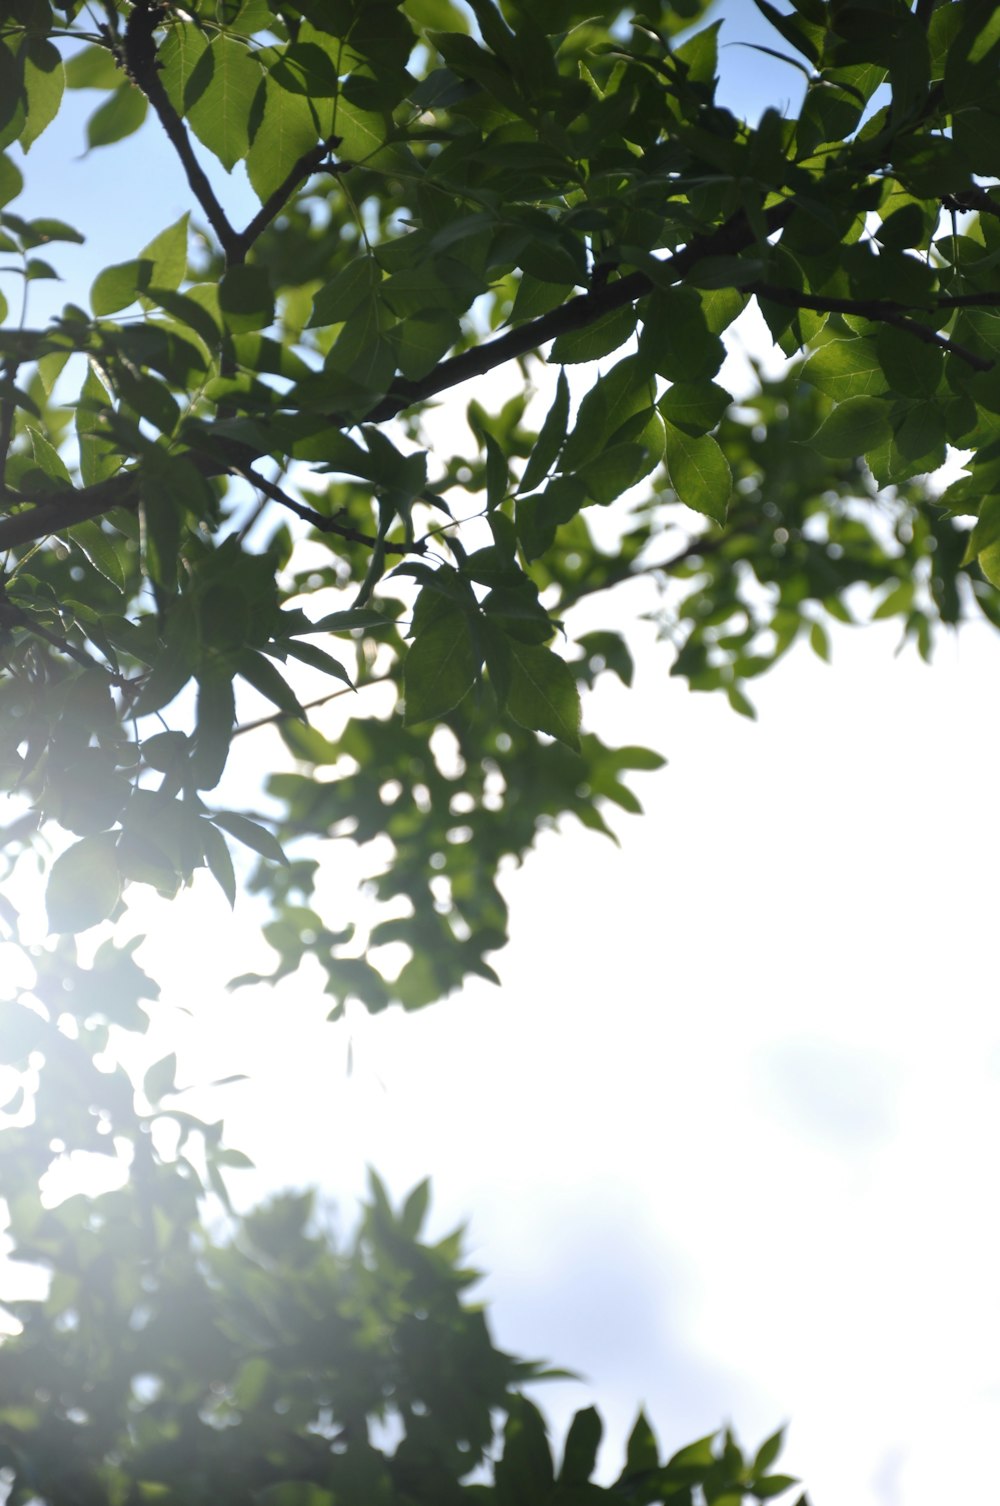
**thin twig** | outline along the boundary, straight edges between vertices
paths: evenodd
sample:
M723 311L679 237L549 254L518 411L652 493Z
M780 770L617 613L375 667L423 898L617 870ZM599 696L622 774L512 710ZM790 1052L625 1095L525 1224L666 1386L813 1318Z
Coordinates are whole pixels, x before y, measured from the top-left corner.
M339 697L354 693L371 685L384 683L391 678L388 674L374 677L355 687L343 687L305 704L301 708L304 712L316 709ZM297 713L286 711L278 711L250 722L241 724L235 727L232 734L233 737L285 721L298 719Z
M331 533L374 549L380 542L376 537L362 532L332 516L325 515L291 497L280 487L262 477L250 467L245 468L230 466L230 472L253 485L270 498L290 510L320 532ZM383 553L403 555L414 553L423 554L427 551L423 539L404 544L382 543Z
M86 669L95 670L106 675L110 683L122 689L131 683L128 678L98 662L83 650L33 618L22 609L4 598L3 602L5 626L21 626L29 633L39 637Z

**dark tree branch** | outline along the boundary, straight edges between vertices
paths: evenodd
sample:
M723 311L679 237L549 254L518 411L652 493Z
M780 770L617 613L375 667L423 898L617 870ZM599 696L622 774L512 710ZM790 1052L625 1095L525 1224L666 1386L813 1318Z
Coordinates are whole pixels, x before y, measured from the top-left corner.
M180 159L191 189L217 236L229 263L242 260L246 249L239 246L240 238L228 219L194 153L186 128L174 108L159 77L154 34L159 21L158 8L150 5L148 0L138 0L129 17L124 37L124 61L129 75L147 96Z
M55 499L36 504L26 510L0 520L0 549L6 549L43 538L120 507L131 509L139 504L140 475L137 471L119 472L116 476L89 487L60 492Z
M6 484L5 480L7 460L12 438L16 404L12 395L8 396L3 389L7 387L13 388L17 377L18 363L12 358L4 362L0 375L0 498L4 493Z
M281 183L271 194L244 230L238 231L231 225L204 171L197 160L185 125L173 106L160 79L156 56L155 29L160 22L159 9L147 0L138 0L126 26L124 42L124 61L129 75L147 96L180 159L192 191L218 237L229 266L242 263L248 250L306 179L326 164L332 172L345 171L347 166L330 163L330 153L340 142L340 136L332 135L301 155Z
M379 405L364 418L368 422L384 422L410 406L472 378L483 376L501 364L527 354L560 335L586 328L607 314L651 293L656 285L645 272L636 271L582 295L496 339L443 362L423 379L398 381ZM756 235L742 211L708 236L699 236L661 263L663 282L679 282L699 262L708 257L736 254L754 243ZM791 200L769 210L765 216L769 234L781 229L792 211Z
M530 352L562 334L586 328L610 312L651 293L655 283L643 272L638 271L574 298L562 306L472 350L446 360L421 380L399 380L363 421L382 423L412 406ZM90 487L65 492L0 521L0 550L33 541L121 507L136 508L140 497L141 471L133 469ZM902 326L916 337L943 347L983 371L994 364L912 319L903 305L820 297L762 283L748 289L791 306L857 314ZM679 282L705 257L736 254L753 244L756 235L741 213L707 237L698 237L661 263L663 281ZM317 528L374 548L376 540L311 510L283 493L275 498ZM243 474L268 495L273 484L225 459L193 454L189 457L205 475ZM942 308L1000 306L1000 291L942 296L931 307ZM769 210L766 217L769 234L781 229L794 206L790 200ZM330 426L349 428L359 420L331 414ZM396 553L421 552L418 545L389 545L386 551ZM248 450L245 467L255 458Z
M983 357L925 325L907 313L905 306L888 300L862 300L810 294L766 283L754 283L748 289L760 297L792 308L853 315L888 324L905 330L923 342L937 347L960 358L977 371L990 371L995 364L993 360ZM957 306L948 297L935 300L932 308Z
M1000 206L985 189L973 185L956 193L945 196L941 201L944 208L950 211L964 213L976 211L982 213L986 213L995 217L1000 217Z
M346 171L350 164L335 164L330 161L330 155L343 138L334 134L302 154L290 170L283 182L271 193L258 212L243 230L235 236L235 246L241 261L246 252L281 210L300 186L311 176L322 168L334 173Z

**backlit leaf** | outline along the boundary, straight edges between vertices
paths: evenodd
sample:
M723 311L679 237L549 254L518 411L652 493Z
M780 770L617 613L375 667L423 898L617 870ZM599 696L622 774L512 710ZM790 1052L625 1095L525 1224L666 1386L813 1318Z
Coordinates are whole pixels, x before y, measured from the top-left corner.
M512 717L523 726L548 733L576 751L579 747L580 699L576 681L566 662L550 649L508 638L507 643L510 663L506 707Z
M717 440L710 435L694 436L668 423L666 437L666 460L671 484L682 502L697 511L705 514L721 525L725 522L732 486L732 477L729 464Z
M409 648L404 661L403 692L405 699L405 721L410 725L443 716L460 702L474 684L479 668L480 660L473 643L468 615L459 608L446 605L429 625L420 632Z
M110 917L118 905L121 892L121 879L114 836L108 832L82 838L61 854L52 865L46 889L46 901L50 930L54 932L78 932L87 930Z

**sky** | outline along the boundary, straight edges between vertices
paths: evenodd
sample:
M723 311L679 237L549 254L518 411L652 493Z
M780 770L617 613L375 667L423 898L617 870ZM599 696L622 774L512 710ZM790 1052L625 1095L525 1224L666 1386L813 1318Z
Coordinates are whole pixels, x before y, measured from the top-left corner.
M611 743L644 742L668 755L664 771L636 779L646 816L616 818L621 848L569 824L505 879L514 941L497 959L503 989L478 983L414 1017L395 1013L328 1026L318 970L277 989L225 994L225 979L268 959L245 906L232 915L209 880L170 905L140 895L129 914L168 1002L158 1031L193 1083L243 1070L252 1080L223 1090L229 1138L259 1164L233 1184L246 1202L276 1186L317 1184L349 1214L372 1163L397 1194L431 1173L436 1230L465 1220L500 1344L581 1372L583 1382L550 1384L539 1393L558 1438L573 1410L596 1400L608 1423L607 1470L617 1472L623 1439L640 1403L669 1449L730 1421L749 1446L789 1421L786 1467L806 1480L814 1506L937 1506L942 1499L977 1499L992 1474L1000 1406L1000 1236L994 1210L1000 1103L1000 1041L995 958L997 693L1000 645L983 626L943 640L932 669L896 649L895 628L834 629L832 667L801 651L756 685L757 724L669 679L667 651L636 625L636 689L606 684L586 703L586 724ZM58 212L88 233L88 246L59 252L63 297L81 302L98 267L130 256L187 207L183 182L150 133L79 161L61 126L32 147L19 214ZM736 47L724 49L722 98L748 107L793 96L799 75ZM347 846L331 846L323 876L330 910L354 906L362 865ZM728 6L725 33L761 40L750 1ZM615 599L622 624L652 604L640 584ZM281 755L268 732L250 754L255 764ZM111 211L120 183L151 185Z

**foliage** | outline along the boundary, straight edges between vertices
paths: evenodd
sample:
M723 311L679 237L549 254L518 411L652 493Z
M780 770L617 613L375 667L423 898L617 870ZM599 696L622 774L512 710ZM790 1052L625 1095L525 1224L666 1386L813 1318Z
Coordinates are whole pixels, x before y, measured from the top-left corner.
M159 1155L124 1069L98 1070L91 1059L142 1028L154 986L113 938L80 960L74 935L119 920L136 884L172 896L202 867L236 900L233 843L260 859L248 886L268 904L276 978L317 957L336 1016L352 996L371 1009L424 1006L490 966L507 933L497 870L566 813L603 832L607 805L639 809L627 776L662 762L650 749L610 746L583 725L581 696L605 673L632 680L617 604L629 580L655 580L675 675L752 715L747 686L804 638L825 659L829 618L892 617L927 656L937 627L980 613L1000 625L1000 221L996 13L987 0L755 0L774 30L772 52L803 80L800 108L743 122L715 96L719 24L701 25L705 0L633 8L519 0L166 0L8 0L0 24L0 249L26 297L0 332L0 774L12 805L3 851L17 877L31 851L45 864L52 945L35 950L32 990L7 1005L28 1125L5 1136L13 1227L24 1251L52 1262L63 1285L2 1361L12 1371L66 1351L67 1375L84 1377L103 1325L141 1310L133 1267L90 1296L97 1319L64 1296L91 1217L76 1201L41 1215L36 1183L58 1150L131 1146L133 1181L114 1198L151 1274L176 1235L190 1286L220 1334L217 1405L197 1426L229 1420L262 1320L248 1316L268 1275L248 1223L220 1246L195 1235L187 1137L200 1146L199 1184L224 1196L222 1132L175 1115L180 1161ZM60 114L66 90L97 91L86 147L102 153L145 125L165 134L191 187L189 214L99 272L88 295L45 324L30 324L31 295L80 232L56 216L20 217L21 158ZM179 1368L153 1399L129 1390L128 1362L114 1377L107 1418L74 1397L25 1398L5 1420L21 1498L138 1500L156 1487L125 1458L154 1423L176 1442L205 1406ZM349 1294L361 1268L399 1274L392 1217L377 1198L355 1264L288 1224L280 1283L307 1306L314 1279ZM618 1495L685 1501L699 1468L710 1501L769 1492L725 1445L713 1465L706 1444L666 1475L640 1428ZM510 1402L507 1455L486 1494L588 1501L590 1420L578 1424L572 1478L553 1486L536 1415ZM323 913L313 891L324 841L380 842L379 917L366 935ZM358 1485L290 1473L290 1458L320 1451L298 1413L272 1447L280 1499L408 1497L377 1448L348 1439ZM753 305L789 364L735 401L720 381L726 331ZM288 758L268 779L266 810L243 809L226 764L264 728L280 732ZM89 1484L61 1497L23 1435L53 1427ZM494 372L516 375L511 398L477 380L462 425L440 423L440 396ZM244 171L260 205L242 228L221 207L219 182ZM364 1406L312 1372L302 1382L307 1408ZM454 1285L452 1256L416 1254L416 1218L403 1212L405 1254ZM928 481L952 445L968 452L965 474L939 495ZM391 941L409 960L386 978L368 952ZM153 1108L174 1082L169 1059L144 1086ZM236 1433L203 1435L211 1476ZM603 626L580 630L575 607L607 601ZM309 719L337 696L350 715ZM516 1378L493 1355L490 1386ZM363 1309L348 1343L368 1343Z
M99 26L82 6L17 0L3 29L0 143L28 149L59 111L64 89L98 91L87 144L102 152L150 119L180 155L193 211L95 277L88 310L72 302L44 328L13 324L1 335L5 674L0 690L0 765L23 816L8 829L10 852L55 832L48 907L54 932L74 933L119 915L133 883L171 895L205 865L234 898L233 842L262 856L253 885L273 903L278 976L317 954L334 1003L425 1005L489 965L507 930L496 867L566 812L601 830L607 802L638 808L622 776L660 760L580 732L580 693L600 674L632 675L619 621L577 636L572 608L644 572L660 582L675 674L752 714L747 685L805 635L826 656L826 621L858 610L857 584L928 653L935 625L977 610L996 620L997 262L998 208L984 187L996 136L991 6L803 1L785 15L764 4L779 53L806 78L799 115L741 122L715 98L718 23L675 42L703 7L694 0L640 18L560 1L538 22L529 6L445 0L340 0L330 5L218 0L190 12L165 4L106 5ZM334 835L392 844L376 893L391 907L370 938L313 913L316 840ZM226 809L217 792L234 738L266 705L297 770L273 775L266 815ZM809 357L737 406L718 381L725 331L753 301L785 355ZM27 221L5 208L2 235L29 292L75 229L52 217ZM464 428L441 433L434 399L469 379L514 366L521 375L514 397L493 407L477 385ZM244 229L229 223L205 162L246 172L261 205ZM301 686L324 681L359 707L329 736L310 724ZM938 499L922 483L953 443L974 451L967 475ZM367 959L366 940L404 945L410 961L388 981ZM598 547L591 518L622 496L615 546ZM394 686L406 710L387 719L374 684ZM22 172L5 154L0 185L15 202ZM581 368L590 385L574 407L570 381ZM441 727L453 734L458 756L441 760Z

